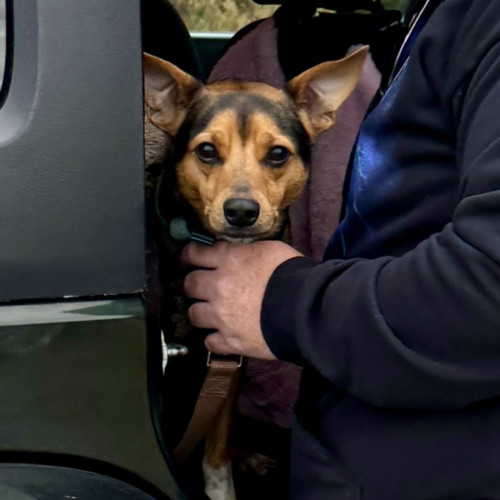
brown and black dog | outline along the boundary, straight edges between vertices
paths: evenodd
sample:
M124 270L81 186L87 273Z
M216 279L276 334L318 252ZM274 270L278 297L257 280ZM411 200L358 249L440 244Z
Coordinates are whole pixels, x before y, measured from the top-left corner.
M146 155L153 162L173 137L171 185L166 187L193 210L198 226L215 238L233 242L248 242L281 237L287 221L287 208L297 199L307 182L310 147L319 135L334 125L336 112L355 87L367 53L366 46L341 60L321 63L289 81L283 90L256 82L227 80L204 85L172 64L149 55L144 56L146 131ZM207 443L203 466L206 493L213 500L230 500L235 498L228 444L230 417L226 411Z

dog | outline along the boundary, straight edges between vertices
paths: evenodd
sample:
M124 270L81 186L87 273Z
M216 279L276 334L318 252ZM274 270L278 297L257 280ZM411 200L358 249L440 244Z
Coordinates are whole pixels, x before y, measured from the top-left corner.
M208 233L215 239L244 243L265 239L286 239L287 209L298 198L307 182L310 148L319 135L334 125L336 112L355 87L368 51L367 47L363 47L342 60L326 62L307 70L287 83L285 89L278 89L262 83L236 80L225 80L205 85L167 61L145 54L143 63L144 67L145 125L146 164L157 162L165 149L172 165L165 165L159 190L161 202L158 208L164 219L177 220L179 215L187 219L188 234ZM230 415L236 394L234 390L221 412L218 424L206 441L203 469L206 495L212 500L232 500L236 498L232 477L229 447ZM183 238L174 234L167 246L175 246ZM165 231L173 226L166 220ZM170 309L169 316L176 313Z

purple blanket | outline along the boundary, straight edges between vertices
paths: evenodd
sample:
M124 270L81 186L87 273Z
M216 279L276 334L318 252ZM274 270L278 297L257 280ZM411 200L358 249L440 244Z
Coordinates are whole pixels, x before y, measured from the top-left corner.
M301 197L290 209L291 243L298 250L315 260L321 260L326 243L338 224L342 201L342 189L349 155L365 112L380 83L380 75L370 56L366 62L356 88L337 113L337 124L319 138L312 148L309 183ZM292 410L297 394L301 368L278 361L270 362L250 359L243 380L243 384L238 406L240 413L254 418L286 427L291 426ZM217 63L209 78L209 82L231 78L265 82L277 88L283 88L285 84L277 53L277 31L273 17L259 24L231 47Z

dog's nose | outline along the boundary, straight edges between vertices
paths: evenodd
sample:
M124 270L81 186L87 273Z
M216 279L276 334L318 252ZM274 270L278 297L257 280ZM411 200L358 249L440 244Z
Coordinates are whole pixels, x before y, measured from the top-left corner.
M230 225L240 227L244 227L253 225L259 216L260 207L258 203L251 199L239 198L233 198L225 201L223 206L225 218Z

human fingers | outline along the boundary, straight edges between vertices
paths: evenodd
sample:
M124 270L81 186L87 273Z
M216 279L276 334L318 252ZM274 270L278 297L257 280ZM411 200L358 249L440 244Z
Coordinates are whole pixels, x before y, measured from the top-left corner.
M187 317L190 324L196 328L203 329L216 329L216 323L213 317L213 314L210 305L206 302L200 301L194 303L188 308L187 313Z
M213 285L213 270L197 269L190 272L184 277L183 284L183 291L186 296L193 299L206 301L211 297L211 289Z
M215 269L218 265L223 254L228 244L227 242L217 241L211 246L201 244L194 242L188 243L183 249L180 255L180 261L183 265L195 267L199 267L209 269Z
M187 313L187 317L190 324L196 328L208 330L215 330L214 332L207 335L205 339L205 345L207 349L215 353L223 355L230 354L242 354L241 345L241 340L232 336L230 340L218 331L219 325L212 306L207 302L196 302L189 307Z
M238 346L238 342L233 341L229 342L224 336L217 332L207 335L204 342L207 349L210 351L220 355L241 354L241 350Z

